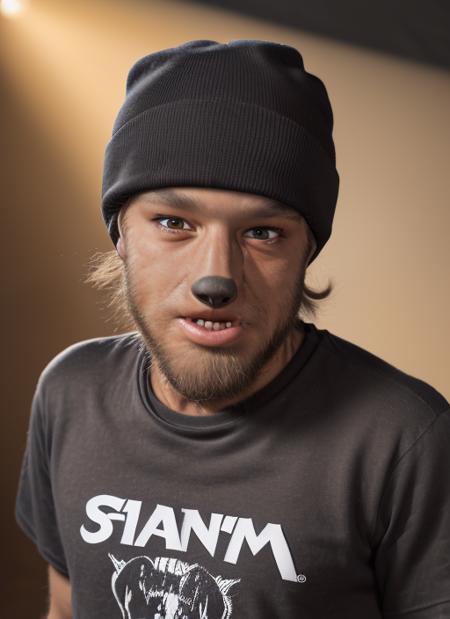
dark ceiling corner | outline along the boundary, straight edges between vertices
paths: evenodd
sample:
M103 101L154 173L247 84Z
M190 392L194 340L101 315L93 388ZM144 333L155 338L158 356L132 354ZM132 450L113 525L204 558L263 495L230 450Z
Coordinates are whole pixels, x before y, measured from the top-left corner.
M430 0L420 2L416 0L378 0L374 2L361 2L361 0L315 0L308 2L297 0L277 0L273 3L266 0L196 0L196 3L219 7L303 30L383 52L397 55L412 60L437 66L446 69L450 69L450 0Z

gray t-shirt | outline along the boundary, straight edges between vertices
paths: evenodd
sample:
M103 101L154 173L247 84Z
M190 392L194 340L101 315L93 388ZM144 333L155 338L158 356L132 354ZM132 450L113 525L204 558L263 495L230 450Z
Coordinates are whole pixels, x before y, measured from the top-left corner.
M89 340L70 346L51 361L41 375L35 393L16 507L16 519L48 562L71 579L75 619L193 619L362 619L442 619L450 617L450 404L432 386L397 369L380 358L312 323L304 323L306 335L300 348L277 377L253 396L211 417L192 417L168 409L153 395L148 379L149 356L137 332Z

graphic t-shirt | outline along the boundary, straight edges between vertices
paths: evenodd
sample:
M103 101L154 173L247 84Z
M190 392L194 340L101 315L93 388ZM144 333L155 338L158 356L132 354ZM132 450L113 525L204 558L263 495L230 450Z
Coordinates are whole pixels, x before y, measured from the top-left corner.
M380 358L312 323L304 323L305 339L288 364L268 385L238 404L208 417L191 416L168 409L154 396L148 376L149 356L137 332L79 342L56 356L42 372L35 392L15 516L47 561L71 580L75 619L229 619L407 619L449 619L450 613L450 404L432 386L397 369Z

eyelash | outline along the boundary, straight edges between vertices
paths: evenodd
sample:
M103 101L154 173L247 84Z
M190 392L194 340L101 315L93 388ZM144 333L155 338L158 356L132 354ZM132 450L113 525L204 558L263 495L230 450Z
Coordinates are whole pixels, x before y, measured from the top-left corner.
M174 233L179 233L187 230L186 228L178 229L171 229L161 224L161 221L166 220L176 220L184 222L186 221L180 217L157 215L152 220L157 222L160 229L165 232ZM275 231L278 235L278 237L270 239L261 239L267 241L273 241L280 237L284 236L283 229L277 227L261 226L255 226L254 228L250 228L247 230L256 230L254 229L262 230L266 230Z

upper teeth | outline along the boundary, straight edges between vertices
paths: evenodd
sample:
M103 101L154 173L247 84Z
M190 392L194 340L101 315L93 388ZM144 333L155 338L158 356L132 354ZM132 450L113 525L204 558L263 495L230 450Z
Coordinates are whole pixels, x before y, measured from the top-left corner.
M195 322L199 325L204 327L210 330L218 330L231 327L232 326L232 322L231 321L223 322L219 322L205 321L202 319L195 319L194 322Z

